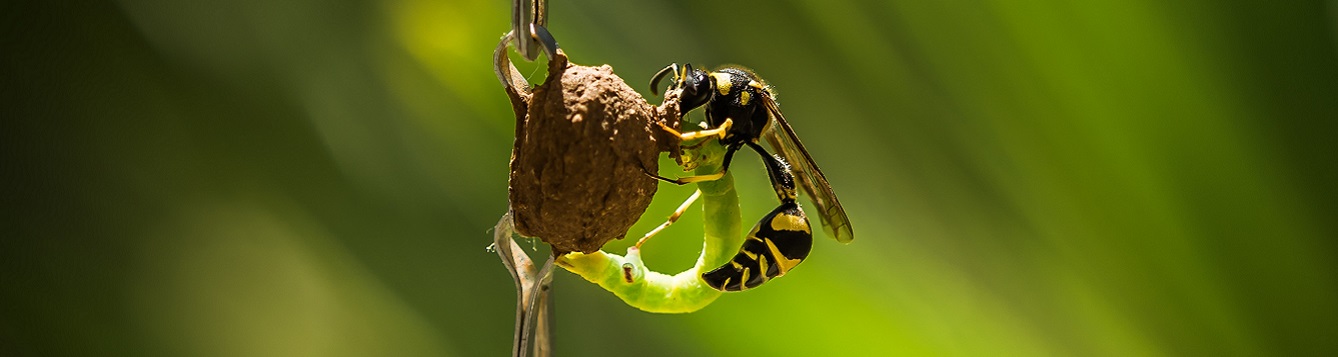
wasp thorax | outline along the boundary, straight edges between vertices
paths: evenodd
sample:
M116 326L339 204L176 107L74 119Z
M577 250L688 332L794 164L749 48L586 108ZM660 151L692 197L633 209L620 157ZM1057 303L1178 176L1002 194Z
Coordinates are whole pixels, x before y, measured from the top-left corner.
M672 112L651 105L614 73L610 66L592 67L572 65L561 59L550 65L548 79L534 91L523 111L523 117L519 119L511 164L510 197L517 233L539 238L552 246L558 254L575 251L589 253L599 250L607 241L624 237L631 225L639 219L656 191L657 181L645 173L657 171L660 152L677 150L678 142L659 128L659 123L677 128L677 107L673 105ZM513 101L525 101L524 96L512 95Z

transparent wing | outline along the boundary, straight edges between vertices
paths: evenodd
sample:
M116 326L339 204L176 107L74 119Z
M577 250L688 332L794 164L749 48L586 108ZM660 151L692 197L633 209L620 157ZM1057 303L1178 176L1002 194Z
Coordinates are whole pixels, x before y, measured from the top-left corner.
M768 130L762 135L773 149L778 151L791 165L794 172L796 181L817 208L819 216L828 235L840 242L847 243L853 240L853 234L848 217L825 177L801 143L791 127L781 113L774 99L768 95L761 99L771 118Z

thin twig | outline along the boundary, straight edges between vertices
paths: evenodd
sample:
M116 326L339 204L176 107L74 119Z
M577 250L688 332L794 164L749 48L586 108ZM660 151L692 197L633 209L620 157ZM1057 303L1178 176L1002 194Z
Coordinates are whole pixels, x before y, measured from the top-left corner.
M551 288L552 274L554 267L555 257L550 256L546 261L531 289L527 293L531 296L528 300L528 310L526 314L525 335L528 342L532 342L536 357L547 357L551 351L547 343L551 342L549 331L545 331L550 327L550 321L544 321L550 313L546 311L548 307L548 292Z
M553 269L555 258L550 255L541 270L537 271L532 261L514 239L514 224L511 211L507 211L494 228L494 246L503 263L511 274L517 288L517 309L512 351L514 357L527 357L532 349L537 357L546 357L551 355L551 304L550 295Z

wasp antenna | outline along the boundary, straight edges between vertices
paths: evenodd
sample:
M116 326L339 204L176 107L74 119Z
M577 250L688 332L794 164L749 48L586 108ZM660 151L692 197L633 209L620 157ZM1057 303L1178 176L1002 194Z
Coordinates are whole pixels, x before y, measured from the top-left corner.
M657 96L659 95L658 90L658 85L661 79L667 74L672 72L676 77L678 74L678 65L675 63L673 63L658 71L653 77L651 83L651 93Z

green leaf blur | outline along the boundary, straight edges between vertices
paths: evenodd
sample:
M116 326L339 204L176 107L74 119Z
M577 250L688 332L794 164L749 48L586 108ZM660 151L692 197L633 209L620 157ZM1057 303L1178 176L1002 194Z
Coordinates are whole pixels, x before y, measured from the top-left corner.
M1076 1L637 1L551 0L551 30L575 63L609 65L638 89L668 62L750 66L777 88L783 111L832 182L851 218L857 239L847 246L818 235L811 257L793 273L751 292L726 295L701 312L687 315L644 314L563 270L555 278L558 356L1179 355L1332 355L1338 352L1338 233L1334 119L1338 117L1338 5L1331 1L1254 2L1115 0ZM0 355L258 356L499 356L509 350L516 294L510 278L488 246L491 227L504 211L514 118L490 66L491 52L508 25L509 2L497 0L281 1L124 1L114 2L9 2L3 8L4 124L0 129L6 209L0 251ZM701 244L700 210L694 210L643 251L651 268L670 273L690 267ZM742 154L735 168L745 217L760 217L776 204L758 160ZM667 216L692 189L665 186L631 236L640 236ZM521 70L541 80L540 65L521 63ZM624 239L605 248L620 253L631 243ZM664 175L680 174L665 160Z

